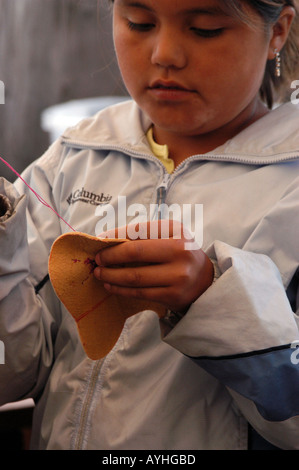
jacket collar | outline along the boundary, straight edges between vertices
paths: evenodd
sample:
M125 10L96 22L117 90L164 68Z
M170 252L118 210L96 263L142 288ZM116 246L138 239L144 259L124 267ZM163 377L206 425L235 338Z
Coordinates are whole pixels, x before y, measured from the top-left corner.
M146 136L146 133L152 124L150 120L140 109L134 101L129 100L124 102L111 106L101 111L95 115L82 121L74 127L67 129L62 137L62 142L70 146L80 146L94 148L105 148L112 149L117 147L122 150L126 149L135 153L146 153L150 154L150 151Z
M220 147L204 155L191 157L212 160L216 159L245 162L245 163L262 164L290 161L299 159L299 134L298 130L299 118L299 105L287 103L278 107L251 125ZM150 120L140 109L133 100L128 101L106 108L90 118L85 119L74 127L67 129L62 137L62 142L66 145L72 147L86 147L96 149L114 149L137 156L152 155L149 146L146 136L146 132L152 124Z

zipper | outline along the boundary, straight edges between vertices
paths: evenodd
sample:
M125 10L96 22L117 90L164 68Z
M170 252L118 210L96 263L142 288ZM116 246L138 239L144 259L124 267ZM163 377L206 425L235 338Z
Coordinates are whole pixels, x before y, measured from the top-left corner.
M102 367L104 360L96 361L92 369L86 393L81 410L79 422L74 445L74 450L82 450L83 448L84 439L86 432L89 415L94 392L98 377Z

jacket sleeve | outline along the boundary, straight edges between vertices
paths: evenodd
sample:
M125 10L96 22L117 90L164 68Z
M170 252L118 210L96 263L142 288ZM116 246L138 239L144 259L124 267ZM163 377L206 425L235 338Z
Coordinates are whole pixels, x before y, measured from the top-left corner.
M208 254L216 261L219 268L220 276L206 292L193 304L188 312L163 340L193 359L196 363L225 384L245 417L257 432L277 447L289 449L299 448L299 368L295 346L298 342L298 316L293 312L277 267L268 256L245 251L218 241L213 244Z
M49 250L53 241L60 231L59 223L55 214L41 204L25 185L18 183L18 189L1 177L0 182L0 193L11 202L12 213L8 218L6 213L0 219L0 339L4 349L4 364L0 364L0 404L29 397L36 397L45 384L52 364L54 353L54 343L60 317L60 307L49 282L44 285L41 281L47 276ZM24 173L24 178L39 194L43 199L54 205L51 194L51 187L45 172L33 166ZM43 158L51 162L53 151L53 146Z

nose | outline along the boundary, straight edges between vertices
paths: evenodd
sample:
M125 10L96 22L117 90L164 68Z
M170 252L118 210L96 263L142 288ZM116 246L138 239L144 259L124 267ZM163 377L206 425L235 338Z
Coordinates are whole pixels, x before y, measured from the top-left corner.
M185 67L187 60L186 54L182 42L178 36L171 29L166 27L164 28L161 27L157 33L154 39L154 43L152 49L152 56L151 58L152 64L167 68L171 67L180 69Z

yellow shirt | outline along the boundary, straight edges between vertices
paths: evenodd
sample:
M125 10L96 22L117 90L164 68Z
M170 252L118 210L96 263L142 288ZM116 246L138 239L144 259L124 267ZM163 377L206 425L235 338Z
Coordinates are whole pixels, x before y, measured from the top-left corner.
M164 165L165 166L168 173L172 173L174 171L175 165L173 160L169 158L169 153L168 146L166 145L161 145L155 142L153 135L153 127L151 126L147 133L147 138L151 149L154 154Z

